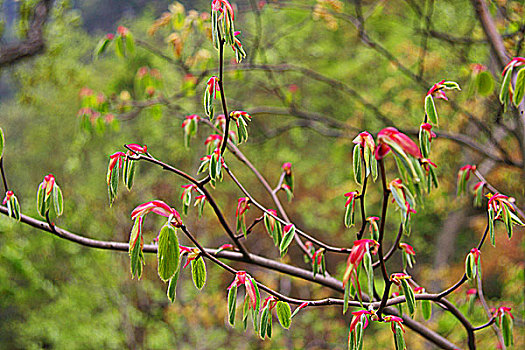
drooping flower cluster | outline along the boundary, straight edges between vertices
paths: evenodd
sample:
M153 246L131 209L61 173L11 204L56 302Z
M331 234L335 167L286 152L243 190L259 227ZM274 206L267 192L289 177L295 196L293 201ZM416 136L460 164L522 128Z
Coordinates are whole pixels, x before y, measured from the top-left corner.
M415 252L412 246L406 243L400 243L399 246L401 248L402 252L403 265L404 269L406 269L408 265L411 269L415 263Z
M189 147L190 139L195 136L198 130L198 122L200 118L197 114L192 114L194 115L189 115L185 117L185 119L182 124L182 127L184 131L184 144L187 149Z
M120 151L110 155L110 159L108 167L106 180L108 188L109 202L111 206L118 193L119 173L120 169L122 169L122 175L123 181L127 189L131 190L133 183L136 165L131 156L143 154L147 154L147 145L142 146L138 144L127 144L128 152L126 153Z
M358 274L358 268L366 256L367 263L365 264L365 268L369 273L371 269L371 254L375 254L379 245L378 241L368 239L355 240L347 261L347 266L345 272L343 276L343 284L346 288L348 281L354 287L360 297L361 291L359 283Z
M246 297L249 301L249 307L255 310L258 302L257 297L257 293L256 289L255 282L245 271L238 271L233 282L232 282L228 288L228 290L241 286L245 286L246 292Z
M219 78L217 76L213 76L207 81L204 96L204 106L205 114L212 120L214 116L214 109L213 100L215 100L218 92L220 92Z
M432 124L438 124L438 116L437 111L435 105L434 98L438 99L442 99L448 102L448 98L445 94L444 90L461 90L459 86L456 82L442 80L431 87L427 93L425 99L425 110L426 114L425 123L427 118Z
M345 206L346 210L345 213L344 222L346 227L350 227L354 225L355 221L354 218L355 214L354 216L355 204L358 197L359 199L359 192L357 191L350 191L352 192L345 193L344 196L348 198L346 201Z
M480 259L480 254L481 254L480 250L476 248L472 248L468 255L467 256L465 262L465 273L468 279L472 279L476 277L476 276L479 272L481 268Z
M515 213L515 209L513 204L508 196L503 195L499 193L492 194L487 194L487 197L489 197L488 205L489 223L489 230L492 244L495 245L494 226L494 221L499 219L504 222L509 239L512 237L513 229L513 225L525 226L525 224Z
M404 155L405 153L413 157L418 159L422 157L419 149L417 145L406 135L400 132L395 128L391 127L387 127L379 132L377 137L378 141L378 147L376 151L376 159L382 159L391 149L397 154Z
M247 230L245 220L245 214L248 209L249 209L250 203L250 199L247 197L242 197L237 200L239 201L238 202L236 211L236 215L237 221L236 228L237 232L242 232L246 238Z
M353 152L353 163L354 179L358 184L362 184L362 164L365 168L365 178L371 174L374 180L377 178L377 162L375 156L376 145L371 134L365 131L359 134L352 142L355 144Z
M6 205L8 210L8 215L18 221L20 221L21 215L21 211L19 203L17 197L15 196L13 191L9 190L8 190L2 202L2 205Z
M248 122L251 121L251 117L247 112L243 111L234 111L230 113L230 117L235 121L237 128L237 142L240 144L244 142L248 139Z
M458 196L462 194L462 193L466 193L467 182L469 179L471 174L474 174L477 168L476 165L472 165L468 164L459 169L457 176L457 194Z
M55 180L55 177L51 174L47 174L44 178L38 187L37 194L37 210L40 216L47 219L51 207L51 203L53 203L54 213L55 211L56 216L60 216L63 211L63 197L62 192Z

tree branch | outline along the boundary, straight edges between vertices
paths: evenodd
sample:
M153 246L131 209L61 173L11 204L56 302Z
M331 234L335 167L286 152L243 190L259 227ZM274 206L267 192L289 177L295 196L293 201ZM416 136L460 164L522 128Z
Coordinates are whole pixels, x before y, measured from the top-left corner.
M239 252L224 250L218 253L214 250L204 248L204 250L217 257L235 261L244 262L267 268L276 271L292 276L311 281L330 288L343 294L344 290L341 282L332 277L322 276L320 273L314 276L312 272L306 270L252 254L251 253L249 261ZM28 225L53 234L59 237L87 247L101 249L127 252L129 249L129 243L96 240L77 235L61 228L56 226L54 231L46 222L35 219L21 213L21 222ZM457 346L435 332L429 329L420 323L408 317L403 315L404 324L430 341L444 349L457 349ZM157 245L145 244L142 249L146 253L157 253ZM399 315L395 308L387 307L383 310L386 314ZM392 299L389 305L394 305L405 301L404 296ZM416 299L420 300L425 297L429 300L437 295L421 295L417 294ZM328 299L324 302L328 305L340 303L337 299ZM7 216L8 212L6 207L0 205L0 213ZM359 302L350 302L350 306L359 306ZM378 306L377 302L373 305Z
M503 41L488 10L487 6L484 0L471 0L472 5L476 12L479 21L488 40L492 50L495 56L498 65L498 69L500 72L509 60Z
M42 53L45 48L44 31L44 27L49 17L53 4L53 0L42 0L35 5L32 18L29 24L29 29L25 40L17 43L0 47L0 68L8 66L26 58Z

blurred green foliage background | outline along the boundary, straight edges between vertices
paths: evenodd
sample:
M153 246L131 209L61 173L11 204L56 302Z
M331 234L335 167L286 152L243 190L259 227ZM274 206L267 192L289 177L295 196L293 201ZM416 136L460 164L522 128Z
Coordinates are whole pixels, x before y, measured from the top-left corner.
M36 217L35 192L45 173L54 174L65 195L64 215L56 224L82 235L103 240L127 241L132 223L128 215L137 204L159 198L179 209L182 180L148 164L140 164L133 191L122 191L111 209L107 202L106 173L108 157L127 143L146 144L154 156L194 174L205 151L203 142L210 131L202 124L190 150L184 149L181 122L186 114L202 114L202 93L206 79L193 89L185 88L183 63L192 72L216 68L216 54L203 29L195 28L184 41L181 57L176 56L166 38L174 30L162 28L152 37L147 31L166 8L169 1L95 1L71 2L57 1L46 31L47 48L45 54L1 70L0 124L6 136L5 165L10 186L16 191L24 213ZM226 289L233 277L208 263L208 282L201 293L193 288L188 271L183 271L175 303L171 304L165 296L166 286L157 277L155 256L147 256L144 277L139 281L130 279L128 254L88 249L0 217L0 349L342 349L346 348L349 314L343 317L339 308L304 309L294 320L288 332L276 327L272 340L261 341L253 332L227 326ZM352 94L294 71L269 74L261 70L227 72L225 89L231 108L249 111L271 107L281 108L291 101L297 109L330 117L345 125L335 137L325 136L332 130L320 122L290 127L298 118L286 115L254 113L248 143L241 148L273 185L277 183L282 162L291 161L294 167L296 186L294 201L285 205L296 225L335 245L351 246L355 230L343 228L344 193L356 189L351 170L352 138L361 130L376 132L388 124ZM354 5L341 1L341 11L322 1L278 1L272 2L238 1L237 25L250 62L257 64L291 64L309 68L348 85L402 129L417 129L423 118L423 97L428 88L416 83L374 50L364 45L346 14L356 16ZM484 231L485 211L472 209L471 197L455 198L455 177L460 166L483 161L480 155L442 138L433 145L441 186L414 215L412 235L403 239L416 248L418 265L411 273L432 291L451 285L462 274L464 256ZM491 64L488 44L479 41L484 37L468 1L441 0L433 5L432 30L476 40L468 45L454 44L429 36L422 77L432 83L444 78L458 81L464 90L450 97L491 126L497 105L498 73L495 93L484 96L473 93L471 63ZM415 71L419 70L424 21L415 9L428 9L429 1L364 1L367 34L393 53L403 65ZM80 105L79 90L85 86L116 100L126 91L136 100L145 100L134 86L136 71L143 66L160 69L163 79L163 96L181 95L164 107L145 108L138 113L93 132L82 131L77 113ZM515 339L517 349L523 345L523 230L518 230L510 243L499 226L496 248L488 247L482 254L485 292L492 306L511 305L516 318ZM121 59L111 52L94 61L92 53L99 39L119 25L126 25L135 36L171 59L167 60L138 45L134 56ZM301 298L319 298L338 295L320 287L311 287L305 282L236 263L272 287ZM486 177L503 192L515 196L519 204L525 199L523 169L496 165ZM201 221L192 211L184 221L207 247L217 247L228 241L208 207ZM466 133L482 142L484 137L475 133L465 116L439 101L440 129ZM456 320L436 310L429 326L462 346L467 336ZM227 162L253 195L271 208L270 199L248 169L228 154ZM226 179L214 192L232 225L239 191ZM389 327L373 324L368 328L364 347L393 348ZM278 253L261 226L247 243L255 253L278 259ZM461 226L451 245L437 246L450 212L462 212ZM370 188L367 203L369 215L378 215L381 196L378 184ZM328 267L339 279L345 266L345 256L327 255ZM490 328L477 334L480 348L495 348L496 340ZM184 1L185 11L209 12L209 1ZM410 350L432 347L407 329L407 339ZM298 248L293 245L284 261L307 267ZM153 240L162 220L148 217L146 224L147 239ZM16 21L9 21L4 12L4 37L17 39ZM524 15L520 1L500 1L513 14ZM392 215L387 227L389 243L395 238L398 215ZM487 321L480 305L469 317L476 326ZM451 298L465 311L466 286ZM445 248L449 253L445 266L436 266L436 253ZM501 33L514 32L513 20L499 23ZM391 271L402 266L399 255L390 266ZM396 177L394 166L389 166L389 178ZM254 210L249 211L250 220L260 215ZM4 0L4 11L15 4ZM507 149L517 148L509 138ZM228 49L227 62L234 56Z

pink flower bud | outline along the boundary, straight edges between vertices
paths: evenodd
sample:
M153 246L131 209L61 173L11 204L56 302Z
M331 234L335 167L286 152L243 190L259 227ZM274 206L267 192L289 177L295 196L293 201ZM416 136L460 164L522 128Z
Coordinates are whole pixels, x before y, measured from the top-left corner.
M288 87L288 91L293 94L297 92L299 88L298 87L296 84L290 84Z
M144 78L149 72L149 68L144 66L138 69L137 74L138 78Z
M371 311L365 310L360 310L358 311L352 312L353 317L351 322L350 324L349 333L352 333L359 322L363 319L364 319L363 329L367 328L368 322L368 318L364 317L364 318L361 316L366 315L371 315Z
M413 289L414 293L419 294L426 292L424 291L426 290L422 287L417 287Z
M429 140L431 143L432 139L437 137L435 133L432 130L432 125L428 123L423 123L422 125L421 123L421 128L429 133Z
M153 86L149 86L147 87L146 87L145 91L148 96L151 97L155 94L156 91L154 87Z
M90 96L94 94L93 90L87 87L82 87L79 92L79 96L81 97L85 97Z
M13 191L10 190L6 192L6 195L4 199L3 200L2 205L4 205L12 198L14 194Z
M241 216L249 209L250 199L247 197L242 197L238 199L238 203L236 213L236 217L240 217Z
M132 211L131 216L133 220L138 217L142 217L146 215L151 212L161 216L168 217L173 216L176 226L182 226L182 221L180 216L178 212L174 209L170 207L162 201L158 200L148 202L144 203L138 206Z
M51 174L49 174L44 177L44 181L41 184L42 189L45 189L46 191L46 198L50 195L52 191L55 184L55 179L53 175Z
M475 264L478 264L481 252L476 248L472 248L470 252L473 256L474 258Z
M410 279L411 277L411 276L404 273L393 273L392 275L391 273L390 279L394 284L399 285L400 285L401 282L400 281L404 279Z
M365 146L368 146L371 152L374 153L375 151L375 143L373 138L371 134L366 131L364 131L359 134L353 141L354 144L359 144L364 150Z
M192 120L198 121L201 118L196 114L192 114L194 115L189 115L185 117L185 119L182 124L182 128L186 127Z
M290 162L286 162L282 165L282 169L285 171L286 175L290 175L291 173L292 164Z
M407 153L416 158L421 158L421 154L418 146L406 135L400 132L396 129L392 127L387 127L379 132L377 137L380 144L385 143L391 142L396 144Z
M511 66L516 67L520 66L525 65L525 58L521 57L514 57L504 68L502 74L502 76L504 76L506 72Z
M157 80L161 80L162 78L161 74L159 70L155 68L151 69L149 73L153 78Z
M115 115L111 113L109 113L104 116L104 119L106 123L110 123L115 119Z
M380 143L376 148L374 153L376 160L380 160L384 158L388 153L390 151L390 147L388 145Z
M147 153L147 147L146 145L142 146L138 144L128 144L127 147L133 151L137 153L143 153L143 154Z
M388 316L384 316L383 318L385 322L390 322L391 324L391 328L393 333L395 333L395 325L396 323L400 326L404 333L405 331L402 325L403 319L399 317L395 316L387 315Z
M123 26L118 26L117 30L117 34L118 34L122 37L127 37L125 36L129 33L129 29Z
M470 65L470 67L474 74L478 74L483 71L486 71L487 69L487 67L485 65L477 63L474 63Z
M400 243L399 245L402 250L406 253L410 255L415 255L415 252L412 246L406 243Z
M350 191L352 192L345 193L344 196L348 198L346 203L345 206L346 208L350 203L354 203L352 205L356 204L355 203L355 200L359 193L358 191Z
M222 142L223 136L218 134L212 134L207 137L204 144L207 145L212 142L214 142L218 143Z
M468 289L466 292L467 297L468 296L475 295L477 294L477 290L474 288L470 288L472 289Z
M219 91L220 91L219 81L218 77L214 76L211 76L207 82L207 85L208 93L214 97L212 98L216 98L216 92Z

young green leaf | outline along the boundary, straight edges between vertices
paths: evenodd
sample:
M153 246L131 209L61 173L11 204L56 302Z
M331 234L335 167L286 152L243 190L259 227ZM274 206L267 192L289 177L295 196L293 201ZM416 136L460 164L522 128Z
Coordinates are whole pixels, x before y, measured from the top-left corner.
M125 37L125 41L126 53L132 55L134 54L135 50L135 44L134 39L131 33L129 32L128 32Z
M506 229L509 239L511 239L513 233L512 220L510 214L510 210L506 205L502 205L502 209L503 219Z
M180 272L180 266L179 264L179 268L171 278L169 281L169 283L167 291L167 295L169 299L172 303L175 301L176 295L176 288Z
M262 310L260 322L259 333L261 339L264 339L266 334L266 329L268 324L269 312L270 314L269 308L269 304L267 304L267 306Z
M428 300L422 300L421 303L421 307L423 318L427 321L429 320L431 316L432 310L431 302Z
M269 311L268 316L266 332L268 338L271 338L272 336L272 315L271 311Z
M344 293L343 313L344 314L347 312L348 308L348 304L350 293L351 282L350 280L346 282Z
M116 165L111 173L110 182L108 188L109 199L110 205L111 206L113 202L117 195L118 190L119 174L119 167L117 166Z
M489 226L489 232L491 243L494 247L495 245L495 239L494 224L495 214L493 209L489 207L488 212L489 218L488 222Z
M144 263L144 257L143 253L142 248L143 239L141 230L143 217L138 217L135 221L134 225L131 231L129 243L130 266L132 277L133 279L135 276L139 279L141 278L142 270Z
M494 87L494 80L490 72L486 71L481 71L476 77L476 85L477 91L480 95L484 96L488 96L493 93Z
M457 90L461 91L461 89L458 83L454 81L446 81L441 84L443 85L445 89L450 90Z
M161 228L159 235L157 256L158 258L158 274L163 281L169 280L175 273L179 267L179 262L180 258L179 253L179 245L176 230L171 224L167 224Z
M63 195L61 190L59 186L55 183L53 187L53 200L55 212L57 216L58 216L62 215L63 211Z
M255 307L252 311L253 324L255 332L257 333L259 328L258 320L259 316L260 306L260 294L258 286L255 280L250 276L246 276L247 279L248 277L251 281L255 290L256 302Z
M374 273L372 263L372 258L369 251L367 251L364 256L363 261L363 266L367 275L367 283L369 295L373 295L374 289Z
M513 64L512 66L508 67L508 68L503 79L500 92L499 97L500 102L503 104L505 112L510 101L510 92L509 90L511 86L512 75L514 70Z
M344 221L346 227L351 227L353 226L355 222L354 207L353 203L350 203L350 204L346 206Z
M202 257L200 257L197 259L192 261L191 264L192 277L195 287L200 290L202 289L206 281L206 269L204 261Z
M415 297L414 293L412 289L406 280L407 279L402 279L401 282L402 288L406 298L406 301L407 305L410 315L413 315L415 311Z
M244 301L243 310L243 329L246 330L247 328L247 323L250 307L249 298L250 297L246 296Z
M125 185L128 190L131 190L133 183L136 165L135 161L134 161L130 159L126 158L123 165L123 180Z
M19 203L17 197L11 192L13 191L7 191L6 195L6 199L4 199L8 201L4 204L7 206L8 214L8 216L15 219L15 220L20 221L20 208Z
M279 301L278 301L276 305L276 309L279 322L283 328L287 329L290 327L291 323L291 309L289 304L285 302Z
M514 106L518 107L521 102L522 101L525 94L525 69L521 68L518 72L515 85L515 89L513 97L513 102Z
M502 317L501 326L505 345L508 347L512 346L514 342L513 341L513 322L511 317L508 313L504 313Z
M284 232L285 230L284 236L280 245L280 251L282 257L295 236L295 226L292 224L285 226Z
M400 325L396 323L394 327L395 328L394 337L395 344L396 350L405 350L406 348L406 344L404 339L403 330Z
M425 111L430 122L434 124L438 124L438 117L437 112L434 101L432 97L432 95L427 95L425 99Z
M354 178L356 182L356 183L361 184L362 182L361 158L360 146L361 145L357 144L354 146L353 153L353 168Z
M124 49L124 45L122 35L121 37L120 35L115 38L115 51L118 57L123 57L125 56Z
M234 326L235 320L236 309L237 295L237 285L233 285L229 290L228 295L228 307L229 321L230 325Z
M46 214L46 212L49 208L49 198L47 201L45 198L45 194L46 190L40 186L38 187L37 196L37 210L40 216L44 218L45 218Z
M469 253L466 258L465 263L465 273L468 279L471 280L475 277L475 267L474 256L471 254L473 253Z
M359 321L357 325L355 331L355 348L359 350L362 350L363 346L363 342L364 328L363 321Z
M111 42L111 40L106 37L99 41L93 53L94 59L97 59L99 55L103 54L104 53Z

